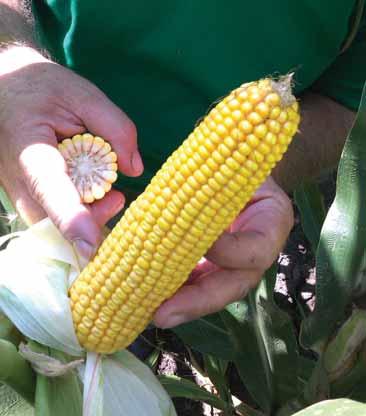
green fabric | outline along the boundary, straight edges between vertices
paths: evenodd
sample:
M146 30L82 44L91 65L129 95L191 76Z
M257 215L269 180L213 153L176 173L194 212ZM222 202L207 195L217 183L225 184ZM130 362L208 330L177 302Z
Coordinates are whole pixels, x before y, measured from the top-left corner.
M97 85L119 106L127 113L137 126L139 146L145 163L145 173L140 179L120 177L118 185L128 192L139 192L170 153L179 145L212 102L240 84L263 76L296 71L296 94L308 88L326 71L327 76L323 77L322 90L354 108L361 91L360 72L345 65L349 55L358 54L356 66L365 68L366 49L364 44L360 46L360 52L350 50L341 57L337 57L349 31L355 0L279 0L246 1L240 0L153 0L116 1L82 0L32 0L39 39L58 62L71 68Z
M313 86L314 90L330 97L353 110L357 110L360 100L362 88L366 80L366 8L365 8L360 26L356 37L348 49L338 57Z

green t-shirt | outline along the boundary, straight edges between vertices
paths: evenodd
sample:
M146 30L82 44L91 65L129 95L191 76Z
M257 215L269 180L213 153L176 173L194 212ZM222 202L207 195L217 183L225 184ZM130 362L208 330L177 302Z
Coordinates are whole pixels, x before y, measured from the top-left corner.
M97 0L32 0L39 39L57 61L85 77L102 89L113 102L124 110L137 125L139 146L145 165L145 172L141 178L120 177L118 185L125 191L140 192L168 155L179 145L212 102L240 84L266 76L296 71L296 94L316 84L316 89L353 109L357 107L366 71L366 36L357 36L351 46L343 55L339 55L342 46L352 31L357 0L272 0L254 1L232 0L134 0L129 2L121 0L101 2Z

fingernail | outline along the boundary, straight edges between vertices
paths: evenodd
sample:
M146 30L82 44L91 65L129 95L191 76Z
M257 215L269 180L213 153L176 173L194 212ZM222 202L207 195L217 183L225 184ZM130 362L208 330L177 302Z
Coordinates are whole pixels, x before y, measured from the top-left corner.
M143 170L143 165L141 157L138 151L137 151L133 153L131 162L132 166L132 168L136 174L141 174Z
M77 239L73 241L74 246L78 254L85 258L89 260L94 256L96 249L89 243L84 240L80 239Z
M174 327L186 322L187 320L186 316L185 315L180 313L176 313L169 316L161 327L161 328L165 329Z

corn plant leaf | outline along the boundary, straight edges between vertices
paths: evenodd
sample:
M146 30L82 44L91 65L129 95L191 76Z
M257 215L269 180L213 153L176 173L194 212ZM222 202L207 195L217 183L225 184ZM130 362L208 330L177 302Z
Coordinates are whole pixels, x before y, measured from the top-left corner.
M211 393L202 387L189 380L177 376L169 375L159 375L159 380L171 397L177 398L179 397L186 398L197 401L202 401L216 408L224 411L229 409L230 405L219 397Z
M253 310L247 311L248 305L243 301L228 306L225 310L220 313L229 330L230 336L232 340L234 348L234 362L245 385L254 400L265 413L270 413L274 399L272 372L263 340L259 327L257 327L255 313L253 306L249 307Z
M24 399L8 386L4 384L0 384L0 416L34 416L34 408Z
M304 389L303 396L304 401L309 404L329 398L330 390L329 379L324 366L322 358L317 361L311 376L307 384Z
M3 339L11 342L15 345L17 346L23 338L22 334L21 334L13 324L5 315L0 312L0 339Z
M359 369L361 374L360 375L357 380L353 379L354 380L349 380L349 386L351 383L353 384L351 389L349 390L348 397L353 400L358 401L365 403L366 403L366 395L365 382L364 382L366 377L365 364L363 364L363 367Z
M16 391L20 395L30 403L34 404L35 384L35 375L29 364L18 352L15 346L11 342L1 339L0 340L0 382L5 383Z
M12 203L9 198L4 189L0 185L0 207L2 206L4 211L4 215L2 217L3 231L7 230L7 232L12 232L24 230L26 229L26 226L17 213ZM1 215L1 208L0 213Z
M341 157L338 170L336 192L336 197L329 211L323 226L316 257L317 276L316 283L316 305L312 314L302 323L300 341L305 347L320 348L322 343L332 332L338 322L344 319L346 306L351 302L352 296L359 283L361 269L363 265L366 243L366 200L365 196L366 182L366 148L365 144L366 130L366 83L365 85L358 113L354 124L347 138Z
M352 355L354 358L366 340L366 311L359 309L355 309L352 314L337 332L333 339L329 342L323 355L324 366L328 374L332 375L332 378L339 376L347 370L347 363L350 363Z
M357 361L351 363L351 368L346 369L346 373L341 375L334 380L332 382L330 386L330 397L347 397L359 401L366 402L366 391L365 387L366 373L366 357L364 351L359 354Z
M144 363L153 371L155 371L158 365L160 354L160 349L156 348L154 348L152 352L145 358Z
M210 380L214 385L217 390L220 397L226 402L230 402L231 398L230 392L230 388L226 374L228 362L220 359L209 354L203 354L204 367Z
M296 337L293 325L287 314L280 310L274 302L273 297L273 292L276 275L276 268L271 268L256 289L252 290L246 300L228 306L221 314L224 321L229 331L234 353L234 362L245 385L252 397L265 413L270 413L271 409L297 395L303 386L299 376L301 372L298 368L300 364Z
M322 226L326 217L326 213L323 196L318 185L314 182L304 182L294 191L294 200L300 212L302 227L306 236L312 247L313 253L316 253L319 241Z
M180 325L172 329L182 340L186 344L192 348L204 354L209 354L225 360L233 360L233 351L227 328L225 326L219 313L216 313L185 324Z
M263 413L259 411L252 408L245 403L243 401L236 406L235 407L235 415L242 416L268 416ZM227 416L224 414L220 414L220 416Z
M56 416L60 415L75 416L82 416L82 392L79 379L76 371L70 371L65 375L58 377L47 377L43 375L37 374L37 379L35 399L35 416ZM35 352L45 354L64 362L69 362L69 357L65 354L59 351L32 342L30 345Z
M11 231L9 226L8 221L5 214L2 214L2 212L0 209L0 236L7 234ZM1 205L0 207L1 209Z
M366 415L366 404L351 400L350 399L340 398L341 399L328 400L315 404L301 411L294 414L293 416L331 416L361 416Z

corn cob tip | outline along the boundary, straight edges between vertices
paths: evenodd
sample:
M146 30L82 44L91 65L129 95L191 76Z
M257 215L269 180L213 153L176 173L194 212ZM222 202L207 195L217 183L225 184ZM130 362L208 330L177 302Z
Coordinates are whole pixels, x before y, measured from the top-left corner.
M294 72L290 73L280 77L276 82L276 80L272 80L272 89L280 96L282 105L285 107L289 107L291 105L295 102L296 102L296 99L292 93L293 81Z
M103 198L105 194L111 190L113 184L117 178L117 155L112 150L110 145L100 137L86 133L82 135L76 135L71 138L64 139L57 147L63 156L66 162L69 176L77 189L83 203L91 203L98 199Z

